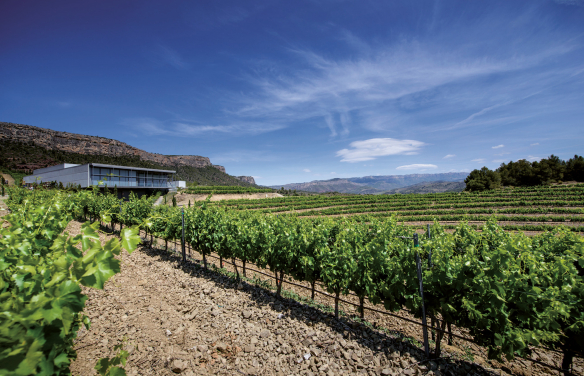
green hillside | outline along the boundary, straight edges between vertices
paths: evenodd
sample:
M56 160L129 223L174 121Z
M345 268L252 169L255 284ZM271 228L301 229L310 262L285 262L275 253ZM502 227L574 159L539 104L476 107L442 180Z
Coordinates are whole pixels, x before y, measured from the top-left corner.
M159 169L170 169L177 170L176 179L196 183L200 185L215 185L250 187L254 185L239 180L211 166L200 168L185 166L164 166L148 161L144 161L136 156L113 156L80 154L46 149L33 144L2 140L0 144L0 170L10 174L17 182L24 176L31 174L34 169L42 168L62 163L72 163L76 164L97 163Z

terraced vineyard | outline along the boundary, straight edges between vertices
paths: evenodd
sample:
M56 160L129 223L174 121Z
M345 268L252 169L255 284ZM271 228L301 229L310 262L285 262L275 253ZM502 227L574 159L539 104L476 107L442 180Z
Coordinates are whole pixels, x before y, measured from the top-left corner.
M453 229L461 221L468 221L472 226L479 228L493 215L505 230L518 231L547 231L560 224L568 226L574 231L584 232L584 184L575 184L546 187L522 188L510 188L494 191L474 193L467 192L457 193L413 194L409 195L337 196L328 197L318 196L289 197L258 200L228 200L212 203L216 205L241 210L254 210L266 213L295 213L301 217L326 216L357 216L361 220L374 217L386 217L395 216L401 222L415 228L424 228L427 223L437 220L447 229Z

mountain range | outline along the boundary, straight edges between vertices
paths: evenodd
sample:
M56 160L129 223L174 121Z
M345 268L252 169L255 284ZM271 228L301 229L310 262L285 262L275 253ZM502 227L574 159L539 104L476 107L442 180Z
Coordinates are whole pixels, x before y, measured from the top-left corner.
M468 176L468 172L452 172L448 173L426 174L390 175L382 175L347 178L338 178L327 180L319 180L303 183L295 183L270 186L272 188L279 189L283 187L284 189L304 191L319 193L332 192L363 194L382 194L405 193L407 191L398 192L398 190L405 187L409 187L417 193L424 193L452 191L459 191L464 189L464 179ZM460 184L445 184L447 183L462 183Z

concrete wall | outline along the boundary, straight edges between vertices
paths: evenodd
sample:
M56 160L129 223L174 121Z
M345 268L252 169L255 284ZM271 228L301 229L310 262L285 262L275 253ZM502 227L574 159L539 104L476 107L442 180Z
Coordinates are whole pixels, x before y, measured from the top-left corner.
M186 188L186 181L173 181L169 183L172 187L181 188Z

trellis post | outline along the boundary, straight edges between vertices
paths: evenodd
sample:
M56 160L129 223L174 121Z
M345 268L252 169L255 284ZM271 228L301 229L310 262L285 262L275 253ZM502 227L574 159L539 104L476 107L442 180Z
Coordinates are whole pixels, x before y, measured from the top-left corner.
M417 249L416 250L416 259L418 279L419 279L420 294L422 302L422 312L423 330L424 348L426 356L429 357L429 350L428 333L426 316L425 307L425 303L423 289L423 284L421 264L419 253ZM418 235L416 232L413 236L414 242L414 248L420 248L419 247L419 240Z
M182 209L181 207L182 226L182 231L181 246L182 250L183 262L186 262L186 258L185 239L184 218L184 206Z

